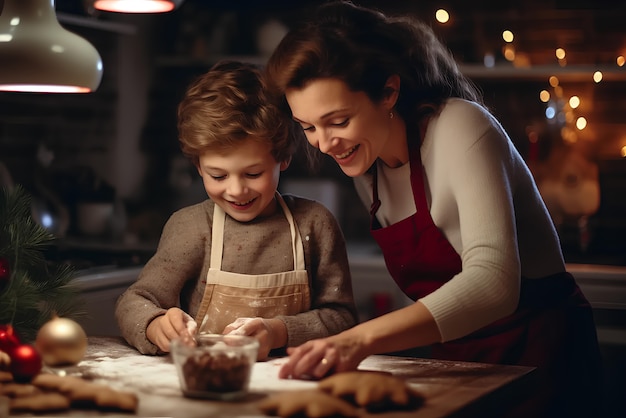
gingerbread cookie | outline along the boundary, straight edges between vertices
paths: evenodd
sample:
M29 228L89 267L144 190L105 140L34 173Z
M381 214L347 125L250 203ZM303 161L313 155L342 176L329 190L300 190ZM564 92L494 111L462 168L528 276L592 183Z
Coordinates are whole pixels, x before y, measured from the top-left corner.
M99 408L108 410L111 409L132 412L136 411L138 404L138 398L134 393L117 391L109 388L102 388L104 389L99 389L94 399L95 403Z
M267 415L283 417L295 417L318 418L334 417L338 416L345 417L357 417L357 409L343 400L332 396L319 390L299 390L297 391L289 391L271 395L258 403L258 407Z
M41 392L35 394L13 398L10 398L9 407L12 412L24 412L28 411L33 412L47 412L60 411L69 409L71 405L70 401L68 398L57 392Z
M64 376L43 373L36 376L32 381L32 385L39 387L43 389L58 391L64 395L71 401L72 405L85 407L94 406L104 409L110 409L134 412L137 408L138 404L138 397L133 393L114 390L106 386L86 381L78 377Z
M402 379L385 372L367 371L354 371L335 374L320 381L318 385L320 389L332 395L349 401L359 406L372 410L408 409L418 407L423 401L423 397Z
M38 412L63 410L72 407L135 412L138 406L138 397L134 393L115 390L107 386L90 382L78 377L62 376L46 373L40 373L31 380L29 384L12 382L0 383L0 395L10 398L9 407L11 411L25 411Z
M23 384L10 382L8 383L0 384L0 395L6 396L11 398L27 396L42 392L38 388L33 385L29 384Z
M0 383L0 395L8 398L8 409L12 412L24 412L28 411L33 412L58 411L69 409L70 405L70 399L57 392L48 392L28 383L18 383L11 381Z
M56 390L62 392L66 392L72 389L72 388L81 386L87 383L86 381L81 378L73 376L64 376L48 373L40 373L32 379L31 384L40 388L48 390Z

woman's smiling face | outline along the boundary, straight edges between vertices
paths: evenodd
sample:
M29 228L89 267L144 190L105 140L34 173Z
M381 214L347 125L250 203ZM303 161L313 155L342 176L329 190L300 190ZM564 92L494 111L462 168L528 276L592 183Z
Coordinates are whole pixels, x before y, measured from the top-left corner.
M280 172L288 167L289 162L277 162L271 153L271 145L252 139L247 139L234 149L224 153L209 152L202 154L199 159L198 171L202 178L205 189L209 197L229 215L240 222L248 222L258 217L268 216L276 210L275 194L279 180Z
M362 91L351 91L343 81L332 78L314 79L299 89L288 89L285 95L295 120L301 125L309 143L334 159L346 175L354 177L364 174L377 158L387 160L395 147L389 147L392 122L390 115L391 106L387 100L377 105Z

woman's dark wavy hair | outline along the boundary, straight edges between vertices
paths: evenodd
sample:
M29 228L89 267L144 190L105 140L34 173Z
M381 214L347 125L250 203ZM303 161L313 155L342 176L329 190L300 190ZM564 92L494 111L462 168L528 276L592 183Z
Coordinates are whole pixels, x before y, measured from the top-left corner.
M378 102L390 93L383 88L390 75L398 74L402 82L395 110L406 120L408 129L413 130L423 115L436 112L441 103L452 96L482 103L481 95L475 85L461 73L451 53L436 36L430 27L422 22L408 16L388 16L376 10L358 6L349 1L329 1L319 7L315 15L304 24L291 30L279 44L266 65L266 74L272 94L286 106L284 95L287 88L302 88L312 80L322 78L337 78L345 82L352 91L364 91L374 102Z

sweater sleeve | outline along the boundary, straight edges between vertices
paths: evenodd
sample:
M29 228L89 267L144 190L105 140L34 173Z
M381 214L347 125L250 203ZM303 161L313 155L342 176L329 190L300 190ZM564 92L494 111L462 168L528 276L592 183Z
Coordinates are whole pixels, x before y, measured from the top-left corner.
M156 252L143 268L137 280L119 298L116 305L116 318L122 334L126 341L144 354L160 354L156 345L152 344L146 337L147 326L155 318L164 314L169 308L180 307L180 298L181 292L187 281L198 276L202 266L205 248L204 242L208 233L208 222L201 220L207 216L202 203L180 210L171 216L164 227Z
M287 328L288 336L288 346L297 346L308 340L336 334L355 325L358 317L353 297L351 278L344 236L337 221L329 210L319 203L303 199L286 196L285 199L292 209L294 217L304 243L305 261L311 288L311 310L292 316L280 316Z
M513 199L517 180L516 159L521 158L500 126L488 113L478 106L459 101L448 105L429 134L431 142L424 164L427 171L433 202L431 213L434 219L439 218L439 228L449 236L460 235L462 271L437 290L421 300L434 317L441 332L443 341L459 338L511 313L516 309L519 297L520 281L520 263L517 242L515 211ZM448 218L440 213L452 214Z

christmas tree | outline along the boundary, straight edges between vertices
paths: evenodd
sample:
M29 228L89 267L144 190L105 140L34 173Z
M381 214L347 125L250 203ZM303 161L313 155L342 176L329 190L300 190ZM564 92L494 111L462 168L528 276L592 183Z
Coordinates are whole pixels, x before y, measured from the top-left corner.
M40 327L55 315L70 318L84 315L83 304L79 297L80 290L75 283L73 267L65 264L55 264L45 259L44 249L51 244L55 238L49 231L34 221L31 212L31 196L19 185L10 190L3 187L0 194L0 324L11 325L18 336L24 341L34 341Z

